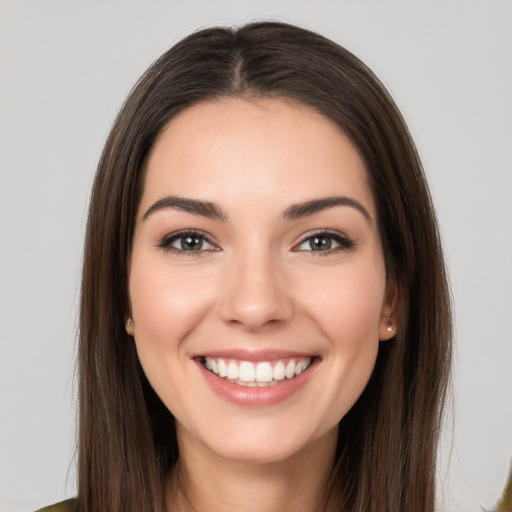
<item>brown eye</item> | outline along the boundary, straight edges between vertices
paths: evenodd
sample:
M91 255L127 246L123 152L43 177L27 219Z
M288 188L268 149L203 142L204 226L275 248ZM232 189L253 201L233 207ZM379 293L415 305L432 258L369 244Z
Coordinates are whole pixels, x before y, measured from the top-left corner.
M353 241L345 235L341 233L328 231L315 234L304 239L298 246L297 250L301 251L333 253L339 251L352 249L355 245Z
M178 233L172 234L167 236L159 243L159 247L176 252L190 253L193 252L201 252L215 250L216 248L203 234L189 231L183 231Z
M314 236L309 239L309 245L312 251L322 251L331 249L332 245L332 238L327 236Z
M204 238L198 235L192 234L194 235L186 235L181 237L175 241L172 245L176 248L187 251L198 251L203 248Z

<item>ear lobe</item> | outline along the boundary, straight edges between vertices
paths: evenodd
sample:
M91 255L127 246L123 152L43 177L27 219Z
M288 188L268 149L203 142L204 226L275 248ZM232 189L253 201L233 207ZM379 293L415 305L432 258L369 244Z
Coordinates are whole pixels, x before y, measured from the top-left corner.
M379 341L385 341L391 339L396 335L398 328L398 305L399 301L398 292L398 287L393 279L388 279L384 301L382 306L379 324Z
M133 336L134 334L134 323L131 317L127 317L125 321L125 327L126 331L129 336Z
M132 318L132 308L131 299L128 295L127 300L128 304L126 305L125 312L124 321L125 329L128 335L133 337L134 335L134 322Z

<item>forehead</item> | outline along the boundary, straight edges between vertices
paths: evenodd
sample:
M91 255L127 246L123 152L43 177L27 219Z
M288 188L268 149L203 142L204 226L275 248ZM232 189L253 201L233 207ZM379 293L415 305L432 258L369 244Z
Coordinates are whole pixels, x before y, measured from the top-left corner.
M200 103L185 110L172 119L159 135L150 153L145 170L143 203L156 200L161 196L170 193L208 199L257 201L261 204L269 203L285 205L286 201L302 201L315 196L350 195L361 201L365 201L371 214L374 208L363 162L349 138L330 120L308 107L280 99L264 99L253 101L237 98L228 98L223 100ZM219 197L203 197L212 194Z

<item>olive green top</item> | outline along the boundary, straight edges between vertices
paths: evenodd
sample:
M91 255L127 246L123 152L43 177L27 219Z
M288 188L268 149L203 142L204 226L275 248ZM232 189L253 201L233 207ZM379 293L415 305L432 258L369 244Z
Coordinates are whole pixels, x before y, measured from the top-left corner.
M497 512L512 512L512 467L508 479L505 489L501 498L498 504Z
M512 512L512 470L509 476L509 478L501 498L497 506L496 512ZM71 499L40 509L35 512L77 512L77 499Z
M76 499L70 499L65 501L40 509L36 512L77 512L76 503Z

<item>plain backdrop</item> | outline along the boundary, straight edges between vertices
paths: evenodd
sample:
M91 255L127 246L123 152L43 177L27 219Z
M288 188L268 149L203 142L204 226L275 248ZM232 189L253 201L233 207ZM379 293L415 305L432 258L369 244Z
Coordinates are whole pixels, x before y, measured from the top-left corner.
M75 417L74 351L82 243L89 189L104 140L115 115L134 82L156 57L192 30L218 24L239 24L256 19L275 19L299 24L324 34L351 50L371 67L390 90L408 122L422 156L438 212L451 275L456 317L456 344L453 403L443 439L440 470L441 511L475 512L493 508L505 482L512 456L512 3L508 1L325 1L75 1L0 1L0 511L5 512L29 511L75 494L73 450Z

